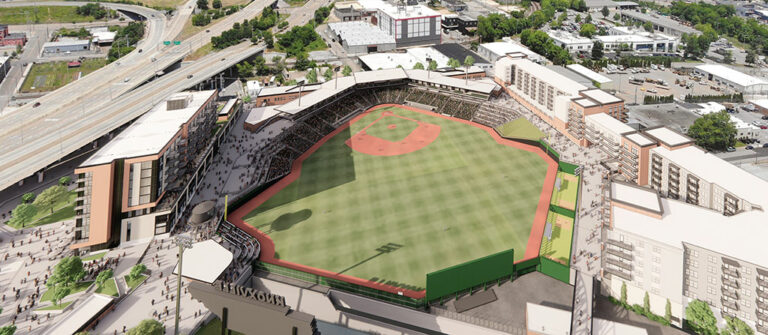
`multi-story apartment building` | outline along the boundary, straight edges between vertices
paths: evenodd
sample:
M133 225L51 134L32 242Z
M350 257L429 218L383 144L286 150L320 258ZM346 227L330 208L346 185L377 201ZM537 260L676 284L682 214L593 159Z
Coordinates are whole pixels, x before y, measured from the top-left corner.
M178 93L152 108L79 166L75 171L78 176L78 195L76 206L75 242L70 248L83 250L103 248L168 232L182 215L202 179L202 174L212 160L211 135L217 116L215 104L217 90Z
M767 182L693 145L690 139L667 128L660 127L623 135L623 156L636 150L638 177L626 179L646 187L614 181L611 185L609 204L604 213L608 218L603 235L603 288L616 298L621 296L622 286L626 287L627 303L642 304L647 292L653 313L664 315L668 303L671 309L674 324L680 326L687 304L696 299L707 302L722 321L725 316L737 317L756 328L759 333L768 334L768 262L762 241L768 232L768 215L765 210L768 204Z

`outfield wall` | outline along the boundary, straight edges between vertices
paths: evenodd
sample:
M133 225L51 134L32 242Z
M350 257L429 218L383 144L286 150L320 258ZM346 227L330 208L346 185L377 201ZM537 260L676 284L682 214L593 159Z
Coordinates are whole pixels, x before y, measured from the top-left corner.
M454 294L459 294L478 286L494 282L498 282L503 278L510 277L514 272L514 249L509 249L498 253L483 257L426 274L426 300L430 301Z

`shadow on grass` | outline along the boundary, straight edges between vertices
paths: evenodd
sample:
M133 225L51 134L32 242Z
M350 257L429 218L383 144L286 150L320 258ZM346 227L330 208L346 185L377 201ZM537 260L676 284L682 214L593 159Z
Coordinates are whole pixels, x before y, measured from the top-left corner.
M295 181L273 196L253 211L242 218L246 220L266 211L342 185L356 180L354 163L353 150L343 142L352 136L350 128L346 128L329 140L303 162L300 177Z
M404 246L396 243L390 242L375 249L378 253L363 260L355 264L354 264L347 268L336 273L338 274L342 274L359 266L380 256L386 254L393 252L403 247Z

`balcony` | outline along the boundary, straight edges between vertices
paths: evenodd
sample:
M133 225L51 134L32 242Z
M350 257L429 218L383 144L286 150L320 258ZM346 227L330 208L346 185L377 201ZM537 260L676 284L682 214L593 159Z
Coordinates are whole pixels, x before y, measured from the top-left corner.
M761 289L757 288L756 289L757 296L766 299L768 299L768 291L764 290L759 290Z
M727 307L736 311L740 310L739 309L738 304L734 301L726 300L725 298L721 298L721 302L722 306Z
M768 322L768 314L762 313L758 310L756 310L756 315L758 319L763 321L764 322Z
M722 288L721 286L721 291L722 295L732 299L735 300L739 300L739 295L736 291L729 288L723 286Z
M623 242L611 239L607 239L606 242L607 243L610 245L612 245L628 251L633 251L633 246L630 244Z
M612 258L606 258L605 260L607 264L610 264L631 272L632 270L632 265L630 264L625 263Z
M762 279L760 275L759 275L757 276L756 277L756 283L760 286L762 286L768 288L768 277L763 276Z
M632 255L631 254L616 250L615 249L607 248L606 251L607 254L621 258L626 260L631 261L634 259Z
M625 165L623 164L621 164L621 169L622 173L630 177L632 178L630 179L636 179L637 177L637 173L633 170Z
M738 290L740 287L739 283L736 281L725 276L721 276L721 278L722 284L728 287L730 287Z
M724 265L720 267L724 275L731 277L735 279L741 278L740 277L738 270L733 268L725 267Z
M764 325L760 325L759 323L756 323L756 330L760 333L764 334L768 334L768 326Z
M768 310L768 302L764 301L761 301L760 298L756 298L755 301L757 307L764 310Z
M624 279L628 281L632 281L632 277L631 275L618 270L613 269L609 267L604 267L603 269L605 273L609 273L608 274L617 276Z

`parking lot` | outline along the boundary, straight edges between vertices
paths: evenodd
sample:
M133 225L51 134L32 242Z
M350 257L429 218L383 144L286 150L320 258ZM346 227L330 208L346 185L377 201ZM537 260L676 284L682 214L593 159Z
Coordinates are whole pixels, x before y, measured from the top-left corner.
M724 87L720 88L720 91L713 89L717 84L711 81L703 80L699 82L692 81L691 76L675 74L671 69L659 70L648 69L649 73L631 73L629 69L618 73L608 74L604 72L602 74L606 76L615 82L614 87L617 91L616 95L624 100L628 103L635 103L642 104L645 95L650 95L663 96L674 95L676 99L682 100L686 94L698 95L717 95L727 93ZM666 87L649 82L645 82L640 85L631 84L629 80L633 78L641 80L648 78L656 80L662 80L667 83ZM683 81L687 83L693 83L691 88L675 84L676 80Z

